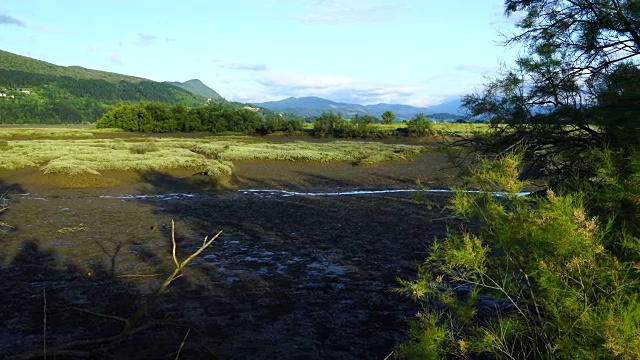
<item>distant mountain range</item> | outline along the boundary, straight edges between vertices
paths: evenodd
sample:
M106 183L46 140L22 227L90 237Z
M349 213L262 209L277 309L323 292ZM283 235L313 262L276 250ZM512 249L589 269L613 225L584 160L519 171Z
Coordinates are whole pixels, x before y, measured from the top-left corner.
M142 78L84 68L79 66L61 66L0 50L0 123L70 123L93 122L97 120L112 107L119 104L143 101L157 101L172 104L180 103L189 106L200 106L205 104L207 99L224 100L221 95L197 79L181 82L158 82ZM409 119L419 113L423 113L432 119L443 120L452 120L460 118L460 98L451 98L439 105L427 107L415 107L406 105L390 104L362 105L336 102L316 97L292 97L279 101L252 104L271 111L286 113L306 117L314 117L326 112L339 113L346 117L357 115L370 115L380 118L383 112L389 110L394 112L398 120ZM242 107L246 104L226 102L229 106Z
M164 82L171 85L177 86L186 90L190 92L195 95L201 96L207 99L218 100L223 100L224 98L218 93L214 90L210 88L199 80L197 79L193 79L185 82Z
M290 97L284 100L252 104L275 112L290 113L296 115L307 117L313 117L318 116L325 112L330 112L339 113L346 117L350 117L354 115L371 115L380 118L383 112L390 110L394 112L398 120L409 119L417 114L422 113L433 119L440 120L453 120L461 118L460 98L451 98L438 105L427 107L415 107L407 105L391 104L386 104L364 105L337 102L317 97L302 97L300 98Z

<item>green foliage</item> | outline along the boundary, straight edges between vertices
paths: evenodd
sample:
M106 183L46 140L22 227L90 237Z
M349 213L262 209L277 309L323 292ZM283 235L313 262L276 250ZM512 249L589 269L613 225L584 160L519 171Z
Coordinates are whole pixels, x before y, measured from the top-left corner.
M561 51L564 56L563 61L573 66L565 75L572 77L584 74L583 69L587 69L593 74L605 69L611 65L632 57L640 53L640 39L639 34L640 24L637 20L640 15L640 7L636 0L585 0L579 1L557 0L506 0L505 11L507 15L518 14L520 19L517 23L520 33L510 39L509 43L522 43L527 48L540 53ZM624 53L624 56L610 56L619 52Z
M179 132L206 131L214 133L221 133L234 132L243 134L268 133L279 131L286 131L292 134L302 130L302 124L300 120L294 117L271 114L266 116L254 109L242 108L223 102L214 102L204 106L192 108L188 108L181 104L169 105L165 103L149 102L144 102L136 104L123 104L107 112L96 124L96 128L118 128L126 131L163 133L170 132Z
M270 114L265 117L262 133L266 134L283 133L287 135L294 135L298 134L303 131L303 124L301 120L297 117L292 116L287 114Z
M393 111L387 110L382 115L382 123L385 124L392 124L395 120L395 114Z
M480 194L457 192L450 205L456 216L479 223L479 232L461 231L433 244L428 258L419 270L418 280L404 282L401 291L424 303L424 309L410 329L410 340L399 349L403 357L411 359L439 358L536 359L635 359L640 357L640 280L632 262L618 255L614 249L620 246L620 234L587 213L582 194L558 195L549 190L547 198L520 197L518 193L524 184L519 179L519 155L507 154L495 162L484 162L471 178L472 183L488 193ZM640 238L627 237L621 241L638 250ZM491 191L503 191L504 197L492 196Z
M328 113L324 113L320 116L315 119L313 128L314 136L319 137L325 137L329 136L342 137L341 135L343 134L346 127L346 120L344 120L340 114L335 114L332 112Z
M411 120L407 121L407 127L408 135L412 137L422 137L431 135L435 135L435 130L433 129L433 125L431 121L429 121L425 115L421 113L414 116Z
M566 186L568 179L578 176L583 180L593 177L598 169L587 159L592 148L630 151L637 150L640 143L640 113L638 109L640 98L638 59L640 52L640 23L636 20L640 11L635 0L578 1L508 0L505 4L506 13L524 15L517 25L519 32L506 43L522 45L525 53L512 69L507 69L477 94L466 96L463 101L471 116L491 120L493 129L487 136L476 138L472 143L486 153L500 153L517 144L525 150L525 162L540 169L555 181ZM623 52L625 56L612 56Z
M372 116L368 115L361 116L355 115L349 120L344 119L340 114L336 114L332 113L324 113L319 117L314 120L314 136L319 137L324 137L331 136L337 138L380 138L390 136L396 133L396 129L383 128L377 125L378 119Z

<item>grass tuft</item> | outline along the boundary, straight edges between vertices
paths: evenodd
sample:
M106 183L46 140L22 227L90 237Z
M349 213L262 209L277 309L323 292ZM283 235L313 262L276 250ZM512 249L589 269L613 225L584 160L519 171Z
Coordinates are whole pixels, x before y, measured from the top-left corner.
M149 142L145 143L140 143L132 144L129 148L130 152L134 154L145 154L149 152L155 152L160 150L157 145L153 142Z

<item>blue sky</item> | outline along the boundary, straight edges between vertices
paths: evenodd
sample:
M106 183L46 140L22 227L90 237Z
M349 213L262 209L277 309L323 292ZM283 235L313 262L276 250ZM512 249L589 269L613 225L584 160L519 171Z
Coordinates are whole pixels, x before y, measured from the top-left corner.
M137 76L159 81L183 81L198 78L229 100L252 102L278 100L291 96L319 96L333 100L366 104L399 103L420 106L436 105L448 97L463 94L478 88L496 71L501 61L512 62L517 51L500 46L501 33L512 31L513 20L503 17L503 0L247 0L222 1L200 0L177 1L151 0L115 0L103 2L68 0L3 0L0 6L0 49L61 65L74 65Z

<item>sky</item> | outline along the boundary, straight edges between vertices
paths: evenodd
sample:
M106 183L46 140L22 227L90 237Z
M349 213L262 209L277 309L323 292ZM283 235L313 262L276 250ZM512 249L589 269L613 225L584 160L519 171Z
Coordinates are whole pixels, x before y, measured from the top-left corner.
M202 0L167 1L163 0L96 1L58 0L3 0L0 4L0 49L63 66L74 65L146 78L157 81L183 81L199 79L229 100L249 103L280 100L288 97L317 96L336 101L365 104L392 103L420 106L435 105L447 99L479 89L498 69L500 63L512 63L517 49L502 47L503 34L513 32L514 19L503 16L503 0L247 0L222 1Z

